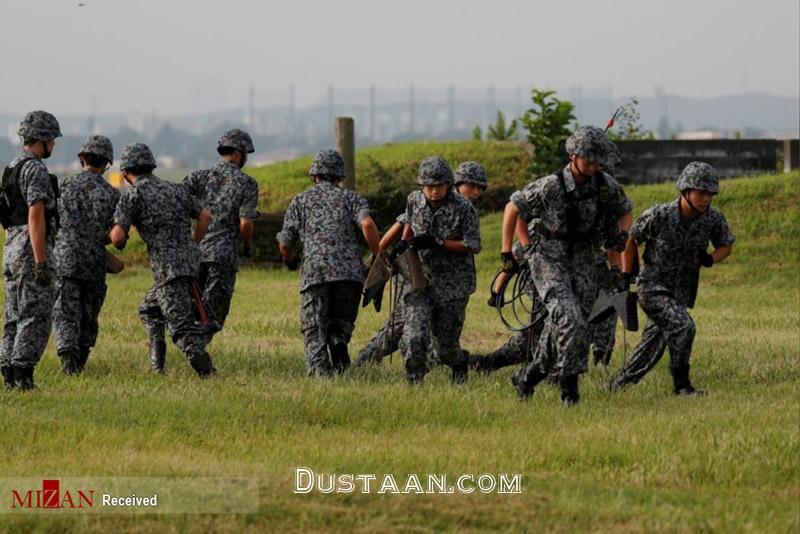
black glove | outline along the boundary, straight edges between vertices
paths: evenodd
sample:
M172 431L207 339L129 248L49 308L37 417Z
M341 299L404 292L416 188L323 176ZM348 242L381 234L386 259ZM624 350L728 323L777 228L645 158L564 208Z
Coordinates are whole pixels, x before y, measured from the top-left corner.
M288 269L288 270L293 271L297 270L299 265L299 259L297 256L293 256L292 258L288 260L284 259L284 263Z
M704 267L709 268L713 266L714 262L713 257L705 251L701 251L699 258L700 264Z
M242 249L242 254L241 252L242 257L249 259L252 258L252 247L250 246L243 246Z
M441 239L428 234L422 234L411 239L409 245L412 250L416 251L436 248L440 248L444 245L444 241Z
M512 252L501 252L501 258L502 270L507 273L516 273L519 269L519 265L514 257Z
M494 289L490 290L490 296L487 302L488 305L493 308L497 307L497 303L499 296L496 292L495 294Z
M50 273L47 268L47 262L36 262L33 272L35 282L42 286L46 286L50 284L51 280Z
M409 242L405 240L401 240L393 246L389 253L388 258L391 263L401 255L409 248Z

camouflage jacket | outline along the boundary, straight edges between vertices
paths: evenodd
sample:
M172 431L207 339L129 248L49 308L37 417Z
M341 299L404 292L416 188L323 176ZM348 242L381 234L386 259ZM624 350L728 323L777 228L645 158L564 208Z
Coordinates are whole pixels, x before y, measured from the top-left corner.
M114 214L114 223L129 231L131 225L135 226L146 245L153 272L154 284L158 286L173 279L184 276L197 277L199 267L199 249L192 239L191 218L196 218L202 209L199 203L188 193L183 185L168 182L150 174L139 177L135 183L123 192Z
M47 168L41 159L35 156L23 164L18 176L19 189L28 207L42 200L46 210L57 210L56 192L53 188ZM3 252L4 272L18 274L32 272L35 264L27 224L8 227ZM46 236L46 251L48 264L51 268L55 266L54 255L55 231L49 227ZM20 155L10 163L8 167L15 167L24 158L29 158L33 155L27 152Z
M631 230L631 235L638 244L645 244L642 269L636 284L644 291L664 292L672 295L680 303L689 307L693 306L696 298L700 264L699 258L701 253L707 251L709 241L715 247L734 244L735 239L724 216L718 211L710 207L706 213L692 219L683 218L680 213L679 200L654 206L645 211L635 222Z
M476 290L476 277L473 254L480 253L481 247L479 220L476 210L469 200L455 193L451 190L441 206L434 208L429 205L422 191L414 191L407 197L406 218L415 236L429 234L440 239L458 241L471 250L472 254L462 254L450 252L441 248L418 251L425 274L429 281L431 294L436 302L444 302L469 296Z
M60 216L60 229L56 239L55 250L58 276L87 280L104 279L106 271L106 260L105 239L111 227L113 217L120 193L100 175L87 171L76 176L65 178L59 183L60 195L58 202L58 208Z
M350 281L363 282L365 268L362 260L364 245L360 224L370 213L367 201L356 193L326 181L321 181L311 188L294 197L286 211L282 230L277 236L278 242L288 247L294 247L300 241L303 248L300 287L301 292L316 284L338 281Z
M256 208L258 197L258 186L253 178L245 174L235 165L222 158L213 168L193 172L184 179L184 184L188 190L202 206L208 208L212 217L209 230L200 244L201 262L214 262L234 270L238 269L238 244L240 219L245 218L252 219L258 216Z
M586 265L593 265L601 247L609 234L616 231L618 219L632 209L632 204L625 194L621 185L611 176L600 172L582 184L576 183L567 164L562 173L546 176L536 180L511 195L510 200L518 207L521 217L528 223L533 245L530 249L556 263ZM574 206L572 218L570 206Z

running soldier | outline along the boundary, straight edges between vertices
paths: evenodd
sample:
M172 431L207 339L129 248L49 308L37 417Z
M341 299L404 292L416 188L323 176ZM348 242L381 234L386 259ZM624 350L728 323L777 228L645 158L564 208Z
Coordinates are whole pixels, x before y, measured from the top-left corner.
M184 179L184 184L200 205L210 209L212 220L208 231L200 244L201 255L199 281L203 296L203 301L220 330L223 326L229 312L239 265L238 236L242 237L242 257L251 258L251 244L254 226L252 220L259 216L256 208L258 197L258 186L254 179L241 171L247 160L247 155L255 151L250 134L238 129L234 129L224 133L218 143L217 151L221 157L215 167L194 172Z
M202 379L216 373L205 347L210 327L196 282L199 269L199 243L207 231L211 217L208 210L201 207L182 185L164 181L151 173L157 166L151 150L142 143L132 143L125 147L121 156L120 169L130 186L122 195L116 208L110 240L120 249L124 247L132 224L136 227L146 245L153 272L153 284L139 308L139 313L149 337L151 366L153 372L164 373L166 349L164 337L165 324L176 346L182 350L191 366ZM192 237L190 218L198 220Z
M280 252L288 269L295 270L300 266L301 328L304 338L305 355L308 376L330 377L333 371L343 373L350 365L348 346L357 316L365 273L365 267L362 260L363 239L374 256L379 253L379 235L366 200L356 193L341 187L341 182L345 177L344 162L336 150L324 149L316 155L309 170L314 186L293 198L286 212L281 232L277 236ZM303 246L302 265L295 251L298 242Z
M57 138L61 136L59 123L53 115L45 111L38 110L27 113L17 130L23 142L23 152L12 161L3 173L0 201L0 221L7 232L3 252L3 267L5 294L3 343L0 367L6 389L30 390L35 388L34 371L46 347L50 332L55 291L54 281L54 246L58 223L57 197L58 191L56 178L48 172L44 162L53 152Z
M688 312L695 302L698 288L700 267L710 268L730 256L735 239L723 214L711 207L712 199L719 191L718 172L710 165L703 162L691 162L685 167L677 181L680 197L675 201L655 206L645 211L633 225L626 247L624 272L630 272L639 244L645 244L642 272L636 280L639 303L648 317L640 342L618 376L611 381L610 387L613 391L638 382L657 364L668 347L675 395L704 395L705 391L694 388L689 377L691 352L696 330L695 324ZM711 254L707 252L709 241L714 248Z
M562 401L568 406L579 402L578 376L587 370L590 339L590 330L587 320L598 292L595 264L603 238L611 232L627 232L632 222L632 205L615 179L598 169L607 156L605 133L597 127L580 127L567 139L566 148L571 162L561 171L530 183L523 189L514 193L506 207L503 221L501 258L505 268L513 263L512 238L520 217L535 229L527 256L536 290L547 310L547 316L531 362L512 376L512 382L520 399L527 399L533 394L535 386L552 373L558 375Z
M78 156L85 171L76 176L65 178L60 184L60 196L58 202L61 227L55 245L58 279L54 315L54 326L57 350L65 374L81 374L98 335L98 317L106 295L106 272L107 254L105 246L109 241L108 234L111 228L116 205L120 197L120 193L103 179L103 174L113 162L113 147L109 138L99 135L92 135L83 142Z

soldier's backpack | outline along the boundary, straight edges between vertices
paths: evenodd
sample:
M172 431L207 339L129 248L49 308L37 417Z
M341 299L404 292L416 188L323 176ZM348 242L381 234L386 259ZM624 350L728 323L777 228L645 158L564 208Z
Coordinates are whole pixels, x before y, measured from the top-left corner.
M25 163L36 158L30 157L24 157L13 167L5 166L0 184L0 224L6 229L16 226L28 224L28 206L19 188L19 174ZM55 232L59 226L59 216L57 208L45 210L48 231ZM56 200L59 196L59 189L56 175L49 174L50 181Z

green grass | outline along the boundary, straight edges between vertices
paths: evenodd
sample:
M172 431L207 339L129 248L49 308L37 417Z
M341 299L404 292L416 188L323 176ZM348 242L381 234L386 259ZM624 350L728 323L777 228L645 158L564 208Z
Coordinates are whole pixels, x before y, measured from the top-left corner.
M309 531L708 531L797 532L800 527L800 451L798 239L800 173L725 181L715 204L724 211L738 239L730 260L702 273L700 297L693 315L699 328L693 356L693 381L711 392L706 399L673 399L666 364L662 361L641 384L615 395L602 387L622 362L623 346L620 338L610 371L594 368L582 378L582 404L570 410L561 407L556 389L542 386L528 404L517 403L508 381L510 369L488 376L472 376L466 387L450 387L445 369L434 369L421 390L406 387L400 358L326 382L304 378L296 274L277 270L245 270L240 275L229 321L209 349L221 374L214 380L197 381L175 347L170 347L166 377L148 376L145 336L136 316L136 306L150 283L149 272L137 266L110 280L99 343L83 377L61 376L51 342L37 371L38 391L27 394L0 391L0 476L126 476L246 476L260 479L260 513L253 515L0 515L0 530L16 532L35 530L104 532L122 530L139 532L196 530ZM523 473L522 495L293 495L293 467L308 466L317 472L394 474L401 480L409 473ZM484 302L499 250L499 213L482 218L485 251L478 256L479 290L470 305L462 345L475 353L492 351L508 334ZM649 205L676 197L674 187L666 185L628 188L638 214ZM351 347L360 348L386 317L365 308L359 318ZM627 336L628 354L639 334Z

